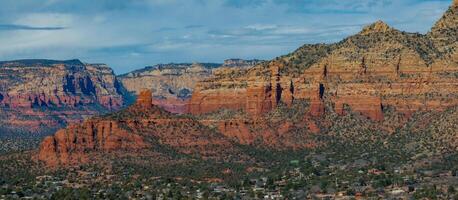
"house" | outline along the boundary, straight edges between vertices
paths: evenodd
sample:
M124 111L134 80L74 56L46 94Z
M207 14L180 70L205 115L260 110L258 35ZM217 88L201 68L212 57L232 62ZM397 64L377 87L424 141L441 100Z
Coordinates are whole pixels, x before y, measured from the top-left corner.
M335 197L335 195L333 194L315 194L314 197L320 199L334 199Z
M390 193L392 195L398 196L404 194L405 192L403 189L399 188L395 188L391 190Z
M369 169L368 172L368 174L379 175L386 173L384 171L373 168L374 169Z

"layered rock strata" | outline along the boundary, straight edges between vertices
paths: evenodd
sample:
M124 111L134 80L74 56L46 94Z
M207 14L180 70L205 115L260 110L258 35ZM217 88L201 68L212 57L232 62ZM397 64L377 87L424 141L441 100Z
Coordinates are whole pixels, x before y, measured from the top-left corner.
M232 143L223 136L204 126L199 122L189 118L183 118L172 115L151 103L151 97L152 95L150 91L143 91L135 104L123 110L107 115L90 119L81 124L73 124L64 129L59 130L52 136L46 137L41 144L37 158L49 166L67 166L83 164L99 159L104 159L97 156L115 152L142 153L150 151L156 151L160 153L162 148L170 148L178 153L194 155L204 159L211 158L218 159L224 157L227 152L237 151L232 148Z
M383 121L384 108L393 107L399 112L409 115L420 110L442 110L458 104L457 94L458 75L458 59L456 51L458 34L456 34L457 7L455 2L427 35L399 31L380 21L365 27L358 34L349 37L338 43L326 45L306 45L294 52L270 62L258 65L247 70L222 74L208 81L200 82L197 86L190 103L190 113L199 114L215 111L222 108L229 109L242 109L255 116L270 111L280 102L290 105L294 98L298 100L304 99L310 102L310 115L314 117L322 116L325 112L326 101L332 105L332 110L341 115L345 114L345 106L375 121Z
M154 93L153 100L155 104L173 113L187 113L189 101L197 83L211 77L215 74L226 73L227 71L231 71L249 68L263 61L256 60L230 59L224 61L224 64L208 63L196 63L190 64L186 63L180 64L162 64L138 70L119 76L119 78L127 90L137 96L144 88L148 88Z
M189 112L193 114L200 114L215 111L223 108L228 109L242 109L255 116L268 112L275 107L281 102L290 105L294 98L294 86L291 78L281 76L279 70L282 65L281 63L273 62L267 68L268 77L256 75L258 68L253 68L245 72L250 74L254 72L253 77L246 78L242 77L234 79L231 77L225 77L228 75L223 73L218 77L204 81L199 83L193 95L189 104Z
M115 77L112 69L105 65L101 64L85 64L77 60L62 61L44 60L20 60L12 61L0 62L0 109L2 113L0 115L0 126L7 127L14 129L18 128L17 123L25 123L31 126L23 126L26 132L34 132L40 128L64 126L68 122L81 120L85 117L107 111L120 109L124 101L120 90L122 87Z

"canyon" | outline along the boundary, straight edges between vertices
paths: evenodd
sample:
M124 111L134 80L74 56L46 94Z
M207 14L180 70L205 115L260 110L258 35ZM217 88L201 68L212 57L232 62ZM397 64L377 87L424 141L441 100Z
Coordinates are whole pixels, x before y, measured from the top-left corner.
M138 70L122 75L116 76L111 68L104 64L89 64L76 60L61 61L32 59L33 60L0 61L0 122L0 135L14 136L47 135L71 123L81 122L90 117L118 110L132 103L133 99L142 89L149 89L154 93L153 103L175 113L187 113L188 103L196 83L211 76L221 70L239 68L247 68L261 61L257 60L249 60L233 59L227 60L222 64L211 63L177 64L163 64Z
M360 32L337 43L327 44L305 45L290 54L268 61L240 66L240 60L227 61L226 66L215 67L198 64L189 64L177 67L157 66L122 75L120 79L126 90L139 96L135 104L114 113L92 118L81 124L71 125L46 138L41 145L37 158L52 166L85 163L94 153L118 151L155 151L159 144L173 149L180 154L195 155L203 159L212 158L225 160L228 154L240 152L238 145L279 150L316 149L326 144L315 135L334 135L341 120L356 116L355 121L364 121L361 127L369 126L368 131L383 131L388 135L400 129L417 113L446 111L458 105L457 24L457 5L455 2L427 34L409 33L398 30L381 21L365 26ZM101 105L114 109L116 104L100 101ZM87 85L88 81L78 79L82 86ZM74 104L76 100L65 100ZM88 101L78 99L77 103ZM87 90L81 89L83 96Z

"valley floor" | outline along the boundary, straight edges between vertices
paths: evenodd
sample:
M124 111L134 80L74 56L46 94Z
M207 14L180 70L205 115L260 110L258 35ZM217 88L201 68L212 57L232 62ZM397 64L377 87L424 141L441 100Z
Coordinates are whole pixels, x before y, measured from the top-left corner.
M36 152L32 151L9 153L0 156L0 198L9 199L29 198L46 199L275 199L351 199L361 197L371 199L458 199L458 154L454 147L454 142L440 139L450 130L456 120L456 109L454 108L442 113L416 113L404 125L400 125L392 134L374 128L380 125L354 113L340 118L330 112L322 121L332 121L333 125L326 128L326 133L313 135L313 140L325 144L317 148L297 151L274 151L267 148L239 145L240 149L253 159L242 162L225 162L211 159L203 160L197 157L169 154L165 151L138 154L130 152L118 152L103 155L103 159L81 166L63 169L50 169L35 161ZM387 109L386 120L394 119L397 114ZM280 106L275 112L292 111ZM423 124L421 120L436 119Z

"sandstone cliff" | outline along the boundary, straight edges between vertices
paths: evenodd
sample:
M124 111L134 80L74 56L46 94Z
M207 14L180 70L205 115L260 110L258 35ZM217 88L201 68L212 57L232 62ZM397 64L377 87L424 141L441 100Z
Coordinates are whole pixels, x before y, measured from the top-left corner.
M365 27L357 34L349 37L338 43L330 44L305 45L294 52L272 61L260 64L250 69L226 71L199 83L196 88L190 103L190 112L194 114L213 112L219 109L242 109L256 117L273 109L280 102L288 103L294 100L306 100L310 102L310 116L321 117L325 112L325 104L329 102L332 106L329 111L344 115L344 107L348 106L353 110L375 121L383 121L384 108L393 107L399 112L403 113L407 116L419 110L443 110L448 107L458 104L456 97L458 80L456 75L458 63L456 48L457 43L456 24L457 15L455 3L450 8L428 34L409 33L397 30L382 21L378 21Z
M0 110L2 110L0 118L0 126L13 128L18 127L25 127L34 133L40 127L58 127L63 125L68 121L81 120L84 116L96 114L100 112L119 109L123 104L123 98L120 91L121 87L110 67L100 64L85 64L77 60L62 61L42 60L19 60L13 61L0 62ZM28 124L25 126L20 124Z
M373 132L389 134L405 127L405 123L416 123L417 130L426 127L428 131L438 131L434 138L456 150L456 143L443 141L454 140L453 128L458 102L458 85L456 47L457 34L449 34L455 31L456 7L455 3L428 35L399 31L380 21L364 27L362 31L337 43L331 44L304 45L296 51L268 62L263 62L251 67L222 67L205 73L206 79L195 79L199 82L192 88L193 92L185 110L195 115L174 115L150 103L157 102L149 91L140 93L136 85L149 81L154 82L149 73L158 73L160 81L163 75L161 71L147 70L124 76L126 82L136 83L126 87L139 94L137 103L121 111L88 120L82 124L70 126L45 139L40 148L38 158L51 166L84 163L101 153L112 152L143 153L151 151L160 153L162 148L172 149L176 153L206 159L225 159L242 156L237 147L258 147L279 150L300 150L331 144L350 135L352 139L380 137ZM430 124L427 120L416 122L416 113L440 113L447 110ZM187 75L177 74L177 79ZM167 95L177 96L166 90ZM442 116L450 120L442 120ZM202 73L201 67L197 72Z
M160 98L168 98L172 97L184 99L189 98L196 82L210 76L212 72L212 68L220 65L216 64L197 64L199 63L189 64L172 64L158 65L138 70L119 76L119 78L127 90L137 94L145 88L150 88L154 95Z
M71 165L87 163L91 158L88 152L107 152L119 150L136 150L145 148L149 146L139 134L132 134L125 130L119 127L119 123L115 121L105 120L107 121L97 120L95 121L87 121L80 125L73 124L64 129L60 130L53 136L47 136L40 145L40 152L37 159L44 161L48 166L55 166L60 164L65 165Z
M224 61L224 64L208 63L196 63L190 64L186 63L180 64L162 64L151 67L148 67L125 74L118 77L121 81L124 87L130 92L137 94L145 88L150 88L154 96L154 103L173 113L183 113L187 112L187 106L195 88L197 83L211 77L215 74L224 73L223 71L249 68L263 61L257 60L229 59Z
M189 112L193 114L200 114L215 111L222 108L231 109L243 109L255 116L269 111L277 105L281 101L289 104L293 98L292 94L293 86L290 78L281 76L279 71L283 64L279 62L273 62L264 67L264 64L253 68L241 69L221 70L214 74L215 76L204 81L199 82L189 104Z
M199 64L195 63L193 64L174 64L158 65L138 70L119 76L119 78L123 85L127 90L135 95L139 94L139 92L146 88L150 88L154 96L154 103L174 113L182 113L186 112L186 105L190 97L197 82L211 76L213 68L220 65L218 64Z
M83 164L92 161L104 158L97 156L114 152L125 152L134 153L156 152L161 153L164 148L171 148L179 154L186 154L206 159L225 159L226 152L234 153L236 151L229 140L194 120L189 118L175 116L165 111L151 103L151 92L146 91L141 93L136 103L126 109L103 116L90 119L81 124L73 124L64 129L58 131L55 135L46 137L41 144L37 158L45 163L49 166L59 166Z

